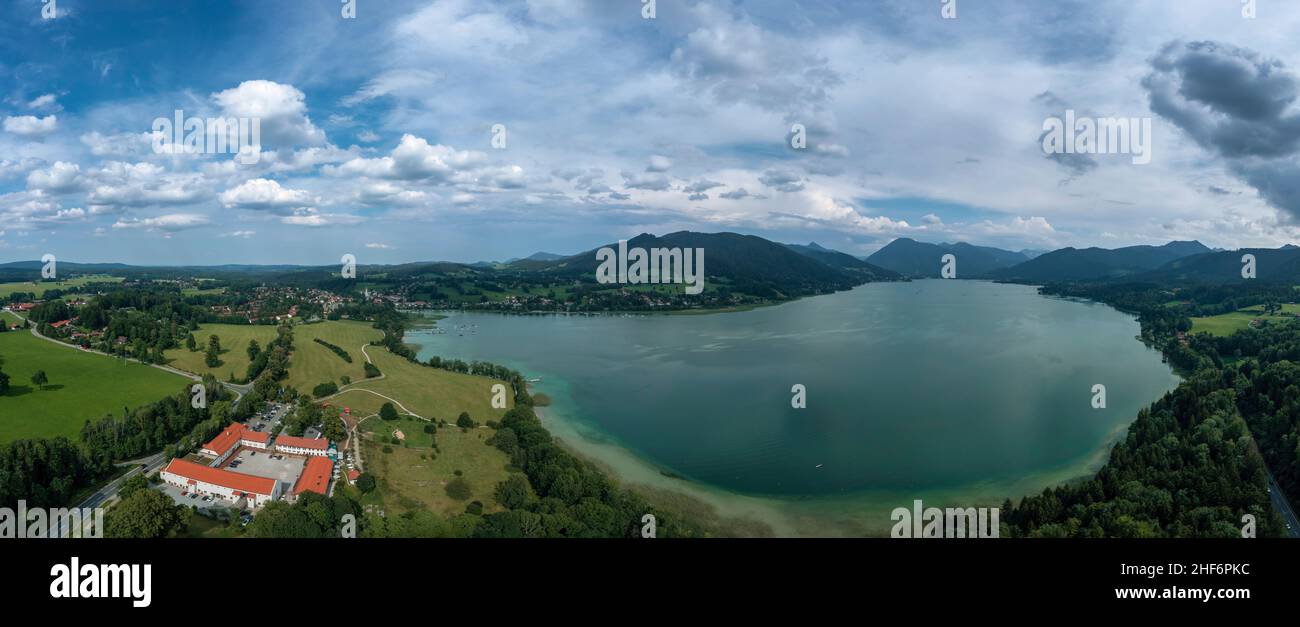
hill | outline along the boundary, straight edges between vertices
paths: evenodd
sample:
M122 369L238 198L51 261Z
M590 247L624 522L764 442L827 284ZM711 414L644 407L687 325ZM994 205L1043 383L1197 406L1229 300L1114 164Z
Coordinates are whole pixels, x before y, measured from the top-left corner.
M786 248L840 270L864 275L873 281L896 280L902 277L897 273L880 267L848 254L821 246L812 241L807 245L785 244Z
M843 270L760 237L733 233L702 233L682 231L660 236L644 233L627 241L628 248L704 248L704 267L707 280L726 284L731 290L768 298L786 298L851 288L869 279L860 273ZM531 262L533 271L568 277L594 277L599 263L593 250L550 262ZM617 243L610 243L608 247L617 248Z
M952 254L957 258L957 277L962 278L983 277L992 271L1021 263L1029 259L1024 254L990 247L975 246L967 243L947 244L935 244L920 242L907 238L898 238L867 258L868 262L885 269L910 277L939 277L943 255Z
M1253 248L1231 251L1211 252L1180 258L1148 272L1143 273L1134 278L1139 280L1163 283L1192 283L1221 284L1247 281L1242 276L1242 257L1246 254L1254 254L1256 263L1256 280L1261 282L1295 284L1300 283L1300 248L1288 245L1276 249Z
M1209 248L1197 241L1175 241L1161 246L1133 246L1114 249L1093 248L1079 249L1071 247L1049 252L1017 265L990 273L991 278L1016 281L1039 282L1117 279L1129 277L1158 268L1173 261L1210 252Z

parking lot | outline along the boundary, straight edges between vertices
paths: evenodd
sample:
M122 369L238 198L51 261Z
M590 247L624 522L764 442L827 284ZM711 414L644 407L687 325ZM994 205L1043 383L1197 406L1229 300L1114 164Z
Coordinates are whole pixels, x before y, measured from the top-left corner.
M252 416L246 423L249 428L265 433L270 433L275 427L280 425L284 417L289 411L291 406L287 404L270 404Z
M305 464L305 458L243 448L236 455L232 460L228 460L223 466L226 470L262 477L272 478L280 481L283 492L288 492L296 482Z
M163 483L155 487L168 496L177 504L187 507L196 506L201 509L228 508L234 503L223 498L203 495L193 496L197 493L191 492L183 496L182 493L187 491L169 484Z

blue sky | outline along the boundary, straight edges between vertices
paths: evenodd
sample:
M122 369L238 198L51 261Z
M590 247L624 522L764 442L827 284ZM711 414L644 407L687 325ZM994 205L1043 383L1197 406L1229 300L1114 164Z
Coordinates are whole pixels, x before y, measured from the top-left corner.
M1228 248L1293 243L1300 209L1300 117L1297 112L1300 4L1258 0L1254 19L1243 16L1240 0L1135 3L1128 0L1030 2L956 0L956 20L941 17L945 0L833 1L657 0L654 19L643 19L640 0L356 0L356 19L344 19L339 0L186 2L54 0L54 19L41 16L49 0L0 0L0 262L54 255L66 261L138 263L334 263L346 252L366 263L501 259L543 250L568 254L643 232L730 230L868 254L898 237L1036 249L1146 244L1189 238ZM1045 119L1070 109L1089 116L1152 119L1152 163L1137 166L1125 155L1045 156L1039 141ZM178 154L154 149L153 123L180 109L190 118L249 117L261 122L261 159L245 165L228 154ZM808 149L795 151L786 142L795 123L808 129ZM506 128L504 149L491 144L497 124Z

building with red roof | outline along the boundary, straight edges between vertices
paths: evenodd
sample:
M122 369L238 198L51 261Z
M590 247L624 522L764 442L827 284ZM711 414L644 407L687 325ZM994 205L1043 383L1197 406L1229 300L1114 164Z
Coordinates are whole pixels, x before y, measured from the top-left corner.
M275 440L275 449L280 452L291 454L313 456L325 456L328 451L328 440L323 438L312 439L285 435L280 435Z
M292 491L295 497L305 491L315 492L322 495L328 495L328 488L333 468L333 461L326 457L314 456L308 459Z
M235 502L242 498L247 500L253 507L259 507L280 497L281 492L280 483L274 479L254 476L202 465L178 458L173 460L160 473L161 480L169 484L190 491L219 497Z
M262 450L267 450L270 439L269 434L251 430L241 423L233 423L200 449L201 453L215 458L212 466L218 466L233 454L241 445Z

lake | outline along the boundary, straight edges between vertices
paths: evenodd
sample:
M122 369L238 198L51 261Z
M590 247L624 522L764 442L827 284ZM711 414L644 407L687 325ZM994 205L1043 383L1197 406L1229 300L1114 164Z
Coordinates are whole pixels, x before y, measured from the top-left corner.
M543 379L533 387L554 399L545 411L547 426L568 443L610 465L627 479L685 491L731 513L761 517L783 535L876 533L887 524L887 510L920 497L972 506L1030 493L1095 470L1111 443L1143 408L1177 385L1179 379L1155 352L1135 339L1140 327L1133 317L1100 304L1040 296L1033 287L970 281L925 280L906 283L881 283L750 311L697 315L515 316L485 313L445 312L436 329L410 330L406 339L421 346L419 356L493 361ZM806 388L806 408L792 408L792 385ZM1093 408L1093 385L1105 385L1106 408Z

